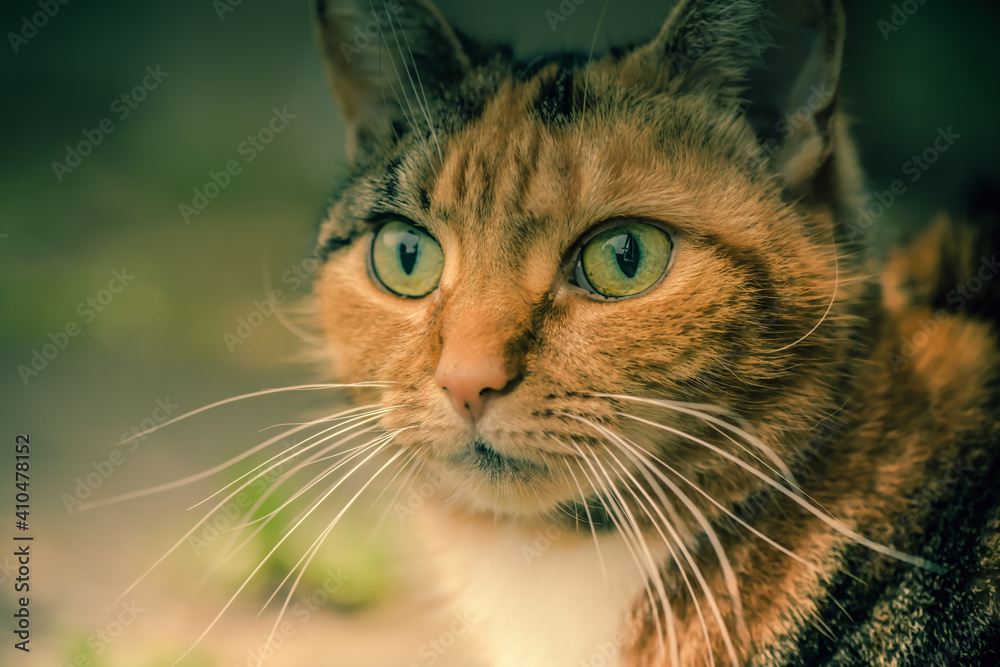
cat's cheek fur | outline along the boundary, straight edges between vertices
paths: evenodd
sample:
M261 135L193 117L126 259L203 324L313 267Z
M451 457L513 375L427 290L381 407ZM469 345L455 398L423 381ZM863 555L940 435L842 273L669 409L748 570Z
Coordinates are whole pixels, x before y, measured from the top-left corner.
M374 284L367 267L370 239L365 235L324 265L316 291L327 343L326 348L334 368L334 376L343 382L361 382L385 379L384 367L399 355L399 348L407 343L414 348L426 334L427 321L437 302L436 294L420 299L404 299L390 294Z

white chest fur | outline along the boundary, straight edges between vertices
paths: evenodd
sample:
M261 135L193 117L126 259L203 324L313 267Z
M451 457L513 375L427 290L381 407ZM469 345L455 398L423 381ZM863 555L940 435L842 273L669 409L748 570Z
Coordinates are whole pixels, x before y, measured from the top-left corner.
M529 529L514 525L454 519L428 507L421 521L431 549L431 557L449 597L455 601L456 611L472 618L470 633L481 649L487 667L611 667L619 664L618 653L625 641L624 618L644 591L645 579L623 539L616 533L599 535L598 542L607 577L603 573L593 538L587 533L555 528ZM652 554L658 560L664 554Z

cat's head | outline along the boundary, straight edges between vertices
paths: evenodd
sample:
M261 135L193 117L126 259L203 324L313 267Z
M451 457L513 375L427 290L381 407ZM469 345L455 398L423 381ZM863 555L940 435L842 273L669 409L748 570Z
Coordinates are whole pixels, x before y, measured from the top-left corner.
M815 423L843 405L871 304L870 282L861 279L861 251L844 236L841 218L856 185L856 167L836 108L843 20L838 2L682 1L651 43L593 61L569 55L518 63L504 49L489 49L457 34L430 3L394 0L385 4L318 1L318 30L333 91L347 126L350 175L329 209L318 243L327 261L315 286L322 323L338 380L389 382L364 398L388 409L381 423L424 471L433 471L464 508L510 515L544 513L617 487L642 485L655 458L723 500L738 500L762 483L733 462L792 458ZM721 418L759 435L759 442L719 424Z

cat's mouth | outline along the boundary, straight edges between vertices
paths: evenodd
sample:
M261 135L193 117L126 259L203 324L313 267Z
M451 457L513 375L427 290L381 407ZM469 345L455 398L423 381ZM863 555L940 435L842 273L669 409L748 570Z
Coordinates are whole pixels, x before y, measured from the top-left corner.
M480 434L474 434L449 454L432 462L432 468L439 468L446 483L445 492L457 496L466 508L495 515L548 515L571 494L553 460L520 451L506 452L502 443L497 443Z
M545 462L508 455L494 447L486 438L475 437L459 452L448 458L448 467L463 480L462 485L467 492L472 488L489 489L478 501L488 501L481 508L485 510L543 515L560 523L573 526L575 530L595 530L601 532L615 530L616 524L609 510L609 501L596 495L589 496L584 502L564 498L565 491L554 478L554 470ZM468 485L469 478L478 479L478 484Z
M547 472L546 466L527 460L507 455L496 450L485 439L477 438L452 459L452 463L457 467L484 477L490 481L497 482L519 480L526 480L539 474Z

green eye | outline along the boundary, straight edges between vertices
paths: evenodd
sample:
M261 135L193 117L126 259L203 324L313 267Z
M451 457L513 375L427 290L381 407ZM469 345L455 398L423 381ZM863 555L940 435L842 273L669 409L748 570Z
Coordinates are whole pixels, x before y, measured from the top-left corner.
M437 241L421 229L402 221L391 221L381 227L374 238L371 253L371 265L375 279L391 292L404 297L418 298L428 295L437 288L443 269L443 252Z
M581 250L574 273L574 280L578 286L606 297L613 298L635 295L651 287L664 273L668 265L673 245L668 234L656 226L634 222L626 222L606 229L589 241Z

